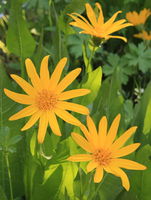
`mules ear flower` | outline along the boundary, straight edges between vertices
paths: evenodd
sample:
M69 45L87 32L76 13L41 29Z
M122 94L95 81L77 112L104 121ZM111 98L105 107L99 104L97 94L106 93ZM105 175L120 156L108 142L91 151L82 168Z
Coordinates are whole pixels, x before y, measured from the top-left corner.
M42 61L40 68L40 77L37 73L34 65L30 59L26 59L25 63L28 76L31 82L31 84L26 81L22 78L16 75L12 74L11 76L18 84L22 88L26 94L21 94L13 92L7 89L4 89L5 94L10 98L16 102L22 104L27 105L27 107L23 109L9 118L9 120L17 120L26 117L31 116L28 122L24 126L21 130L23 131L28 129L31 127L39 120L38 139L38 143L43 143L48 125L48 123L51 129L53 133L61 137L61 132L58 124L56 116L73 125L80 126L81 122L66 110L72 111L86 115L89 115L89 110L85 107L76 103L68 102L66 100L81 96L88 94L91 91L87 89L75 89L67 91L63 91L74 81L74 79L78 76L82 69L78 68L70 72L60 81L61 75L67 61L66 57L62 58L58 63L54 71L50 77L48 67L48 62L49 56L45 56Z
M115 140L117 133L120 120L120 114L115 117L108 131L107 130L107 119L104 115L99 123L98 133L94 123L91 117L87 115L87 123L88 129L82 124L81 129L86 137L83 137L76 133L72 133L72 137L76 143L84 149L89 154L79 154L70 156L67 160L75 162L88 161L87 170L89 172L95 169L94 182L98 183L102 180L104 171L111 173L121 178L122 184L125 189L129 191L130 185L129 180L125 172L121 168L129 169L134 170L145 170L146 168L145 166L136 162L127 159L119 158L129 154L135 151L140 145L140 143L136 143L123 147L125 143L132 135L136 131L137 127L132 127L122 134L119 138Z
M129 11L126 15L127 20L135 26L143 24L145 24L145 23L147 19L151 14L151 13L150 9L148 9L144 8L144 9L140 11L140 13L135 12L137 11L130 12Z
M107 40L111 38L116 38L124 40L126 43L127 39L126 38L121 36L117 36L111 35L113 33L119 30L132 25L131 23L124 23L127 21L124 19L122 19L115 22L115 20L118 14L122 12L120 11L116 12L107 22L104 22L104 18L102 10L101 5L98 3L95 4L98 9L99 9L99 14L97 18L96 15L89 3L86 3L86 12L88 19L88 20L81 15L77 13L74 13L68 14L74 21L69 23L70 25L84 29L80 33L88 34L95 37L99 38L103 40Z
M143 30L143 31L137 34L134 34L134 37L139 38L145 40L151 40L151 30L150 33L147 32Z

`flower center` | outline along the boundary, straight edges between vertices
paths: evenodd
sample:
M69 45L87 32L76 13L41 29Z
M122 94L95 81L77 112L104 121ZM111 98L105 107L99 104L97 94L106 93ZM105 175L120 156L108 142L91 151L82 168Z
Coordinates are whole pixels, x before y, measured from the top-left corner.
M54 109L57 103L58 98L57 97L56 95L51 92L44 89L40 92L39 91L36 99L36 104L39 109L44 111L45 110L50 110Z
M99 163L99 165L106 166L110 163L111 159L111 152L107 150L103 149L100 149L96 150L93 154L95 162Z

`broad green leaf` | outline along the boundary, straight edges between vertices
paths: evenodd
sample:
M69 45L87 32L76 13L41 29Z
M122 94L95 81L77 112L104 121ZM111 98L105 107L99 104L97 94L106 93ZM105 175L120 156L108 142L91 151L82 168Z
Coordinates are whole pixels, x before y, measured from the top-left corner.
M68 162L63 164L62 163L63 171L63 175L60 189L61 193L61 196L65 194L65 191L67 191L67 193L71 200L74 200L75 196L73 189L73 186L74 180L76 176L78 171L78 167L77 167L76 163Z
M92 103L93 103L93 102L97 96L98 94L98 92L101 86L102 76L102 69L103 68L99 67L93 71L88 73L87 75L87 79L86 82L81 85L81 89L82 88L90 89L91 92L87 95L85 95L82 99L80 103L84 105L88 105Z
M35 48L35 42L29 31L24 17L22 11L21 4L22 6L22 1L11 0L11 7L9 20L7 36L6 40L7 44L7 46L10 52L13 53L21 58L22 60L26 58L26 57L30 57L32 55Z
M149 133L149 132L151 129L151 98L150 100L147 107L146 112L146 113L144 121L143 133L145 134Z
M137 199L144 200L150 200L151 194L150 186L151 174L151 162L150 158L151 154L151 147L148 145L146 145L137 152L136 157L136 161L147 166L147 169L142 171L141 170L137 171L133 171L133 174L132 172L130 177L131 185L131 192L133 192L137 198Z

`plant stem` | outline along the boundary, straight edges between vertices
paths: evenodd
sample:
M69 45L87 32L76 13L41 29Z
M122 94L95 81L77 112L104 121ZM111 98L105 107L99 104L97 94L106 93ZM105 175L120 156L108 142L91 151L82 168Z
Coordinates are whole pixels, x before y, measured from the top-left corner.
M98 185L95 191L91 197L92 200L94 199L95 200L96 197L100 188L102 185L107 175L107 173L106 173L103 178L103 179Z
M95 45L94 45L89 58L87 66L87 71L89 72L93 70L88 66L90 65L95 52Z
M6 153L8 152L4 153L5 157L7 170L8 171L8 175L10 190L10 200L13 200L13 195L12 182L10 168L8 156L8 153Z

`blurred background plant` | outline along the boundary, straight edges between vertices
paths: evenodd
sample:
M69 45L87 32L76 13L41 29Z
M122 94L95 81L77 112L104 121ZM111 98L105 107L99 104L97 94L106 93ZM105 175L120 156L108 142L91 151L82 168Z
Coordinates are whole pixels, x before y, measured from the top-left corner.
M127 43L117 39L111 39L103 43L100 47L95 49L95 54L89 61L92 51L91 35L79 34L79 29L68 26L72 19L66 14L74 12L81 14L85 17L85 3L89 3L94 7L95 2L99 2L102 6L105 20L108 20L116 11L120 10L124 11L117 18L126 18L126 13L133 11L139 12L145 8L151 10L151 1L147 0L143 1L139 0L119 0L109 1L99 0L97 1L83 0L2 0L0 2L0 127L1 131L0 140L0 200L7 200L11 199L20 200L60 200L65 200L69 199L78 200L96 199L107 200L132 200L150 200L151 193L150 189L151 179L151 97L151 44L150 39L145 40L145 37L137 38L133 36L141 32L151 30L151 16L148 17L143 25L130 27L118 31L118 34L127 38ZM81 75L73 84L75 88L86 88L91 89L92 93L85 97L74 100L74 102L80 103L89 107L92 116L96 124L103 115L107 115L110 124L114 117L120 112L122 116L119 131L119 135L131 126L138 125L138 129L132 141L142 143L141 148L129 158L148 166L148 170L139 172L128 172L131 184L130 192L126 192L122 187L119 179L109 174L106 176L104 181L99 184L94 184L92 180L93 173L86 174L85 165L83 164L66 162L65 160L71 153L75 154L83 151L72 141L70 134L73 130L80 133L79 129L59 121L63 135L62 137L58 137L52 134L49 128L44 144L38 146L36 138L37 126L25 133L19 130L23 126L24 120L9 122L8 118L22 107L5 96L3 92L3 88L8 88L20 92L20 88L10 79L9 74L13 73L18 74L27 79L24 63L25 58L29 57L33 60L36 66L40 66L41 59L46 55L50 55L49 68L51 73L54 69L55 65L64 55L68 57L69 63L65 69L65 73L77 67L81 67L82 71ZM74 114L78 118L85 124L85 117Z

